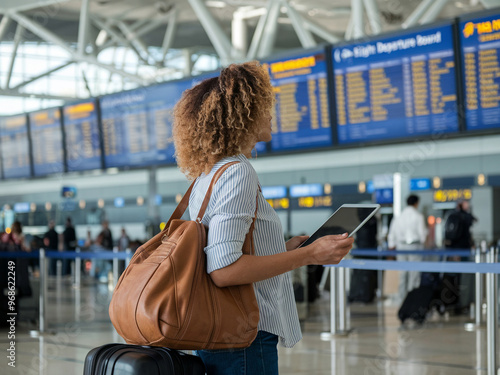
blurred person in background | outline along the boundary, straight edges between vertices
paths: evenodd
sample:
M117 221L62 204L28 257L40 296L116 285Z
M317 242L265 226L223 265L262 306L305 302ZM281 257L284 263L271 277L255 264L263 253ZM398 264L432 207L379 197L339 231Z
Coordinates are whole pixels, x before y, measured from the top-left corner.
M11 226L10 231L3 233L0 239L0 251L18 252L23 251L30 251L29 247L26 245L21 222L17 221L14 221ZM17 258L15 261L15 279L16 297L26 297L31 296L32 292L29 277L29 271L30 259L26 258ZM10 285L9 281L12 281L7 272L2 271L1 273L0 282L1 290L7 289L8 285ZM3 267L2 270L7 270L8 261L13 260L8 258L0 258L0 265ZM1 302L3 305L6 301L2 300Z
M48 231L44 235L43 242L46 250L53 251L59 251L59 235L55 229L55 224L54 220L49 220L48 227ZM53 258L50 258L49 267L49 275L56 275L56 271L57 259Z
M130 249L130 239L124 227L122 227L121 230L121 234L119 239L118 240L118 250L124 252L128 249ZM118 263L119 274L120 274L124 271L125 267L125 260L119 260Z
M427 234L427 230L424 217L418 210L419 204L419 197L415 195L410 195L407 199L407 206L398 217L393 218L389 228L388 241L388 246L390 250L408 251L417 250L423 250ZM420 272L416 271L400 271L400 276L398 292L398 296L400 303L404 300L408 292L420 286ZM415 262L423 260L420 255L410 254L408 255L397 255L397 261L408 261Z
M102 228L96 239L95 244L93 247L95 252L104 251L112 251L114 243L111 231L109 227L109 223L106 219L101 222ZM112 268L112 261L104 259L93 259L92 266L91 274L97 277L100 282L108 282L108 274Z
M75 252L77 244L76 232L74 226L73 226L71 217L67 217L65 225L65 229L62 234L63 238L63 251L70 251ZM67 275L71 273L71 265L72 259L63 259L63 274Z
M447 217L445 224L445 245L446 249L467 250L475 246L470 229L477 220L471 213L469 201L463 200L459 200L454 211ZM470 306L474 299L474 294L475 276L472 274L446 273L443 276L443 284L449 289L448 298L446 304L453 308L455 314L467 314ZM453 256L448 258L448 261L467 261L468 257Z
M1 242L5 248L3 251L30 251L29 247L25 243L25 238L22 229L22 224L18 221L13 221L10 232L3 233L1 238Z
M124 251L129 248L130 241L129 236L128 236L124 227L122 227L121 231L121 235L118 241L118 247L120 251Z
M102 229L98 236L97 235L96 244L107 250L112 250L113 248L113 239L111 231L109 228L109 223L107 220L103 220L101 224L102 225Z

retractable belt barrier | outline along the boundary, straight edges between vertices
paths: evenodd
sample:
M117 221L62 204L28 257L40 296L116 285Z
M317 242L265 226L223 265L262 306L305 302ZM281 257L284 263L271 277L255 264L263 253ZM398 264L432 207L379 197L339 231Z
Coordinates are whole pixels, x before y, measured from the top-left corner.
M500 274L500 264L496 262L498 249L492 247L488 252L484 249L477 248L475 253L469 249L448 251L438 250L379 251L372 249L354 249L349 253L353 256L359 256L380 257L402 255L440 256L444 258L451 257L470 257L475 256L476 262L453 262L420 261L416 262L368 259L345 259L336 265L328 265L331 275L331 331L329 335L345 334L346 315L346 292L345 287L346 275L345 268L376 270L390 270L446 273L475 273L476 277L486 273L487 280L487 329L488 363L488 375L496 374L497 364L498 298L498 274ZM75 259L75 285L80 286L80 259L102 259L113 260L114 282L117 282L117 263L118 259L125 260L127 266L132 256L130 249L125 252L118 252L116 248L112 251L105 250L98 252L82 252L78 249L64 252L40 249L40 251L24 252L0 252L0 258L38 258L40 262L40 292L39 301L40 305L39 334L47 333L45 323L47 284L47 258L58 259ZM480 262L483 255L488 255L488 262Z
M441 256L444 261L399 261L376 259L345 259L336 265L327 265L330 271L330 278L331 332L322 334L329 337L335 335L346 336L350 330L346 327L346 291L344 286L346 281L347 268L371 270L386 270L409 271L443 273L476 273L476 325L480 324L482 297L482 274L486 274L486 288L487 320L486 324L487 336L487 375L497 375L497 358L498 352L497 347L498 325L498 274L500 274L500 263L498 263L498 249L493 247L488 250L484 247L473 250L455 250L451 251L435 250L385 251L359 249L351 250L350 255L374 257L392 256L401 254L406 255L413 254L425 256ZM447 257L474 257L475 262L452 261L446 262Z
M346 259L335 265L329 265L326 267L337 267L373 270L389 270L408 271L429 272L442 273L440 272L453 273L481 273L486 274L491 273L496 274L500 274L500 264L465 262L440 262L418 261L419 262L403 261L373 260L360 259Z
M100 252L88 252L66 251L62 252L53 250L45 250L45 258L62 259L109 259L107 260L114 259L126 260L131 258L131 254L124 252L115 252L108 250ZM35 251L27 252L18 251L14 252L0 252L0 258L40 258L40 251Z
M0 252L0 258L16 259L23 258L35 258L39 259L40 283L39 308L39 329L36 334L40 335L47 334L46 325L46 319L47 275L47 259L75 259L74 276L74 286L79 288L81 280L80 274L81 270L81 259L92 259L113 260L113 279L115 286L118 279L118 260L124 260L127 267L132 255L130 249L120 253L116 247L111 251L109 250L81 252L79 248L74 251L67 251L45 250L43 248L37 251L26 252L22 251L6 252L4 251Z
M376 249L352 249L349 254L355 256L361 256L380 257L402 255L420 255L424 257L435 256L451 256L470 257L474 255L474 252L470 249L462 249L444 250L440 249L434 250L386 250L380 251Z

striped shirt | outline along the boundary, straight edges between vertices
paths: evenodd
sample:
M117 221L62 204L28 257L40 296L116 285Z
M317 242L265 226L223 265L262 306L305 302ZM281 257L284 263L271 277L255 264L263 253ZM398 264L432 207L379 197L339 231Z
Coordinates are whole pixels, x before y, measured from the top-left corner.
M258 204L257 216L253 233L256 256L270 255L286 251L284 236L279 218L260 192L257 174L244 154L232 157L228 157L216 163L208 175L202 174L195 183L189 202L190 219L195 220L214 173L223 165L232 161L240 161L240 163L230 166L222 175L213 187L212 194L202 222L209 227L206 251L207 258L207 273L233 264L242 254L242 247L255 213L257 194ZM254 283L254 287L260 314L259 329L279 336L281 344L286 347L292 347L302 338L296 307L290 273L286 273Z

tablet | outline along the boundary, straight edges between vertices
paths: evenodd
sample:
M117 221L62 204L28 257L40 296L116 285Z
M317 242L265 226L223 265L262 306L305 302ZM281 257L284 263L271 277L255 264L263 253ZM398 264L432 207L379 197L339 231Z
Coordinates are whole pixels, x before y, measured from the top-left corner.
M379 204L344 204L339 208L324 222L322 226L311 235L310 238L300 245L301 247L309 245L317 239L323 236L328 235L348 233L350 238L379 210L380 206Z

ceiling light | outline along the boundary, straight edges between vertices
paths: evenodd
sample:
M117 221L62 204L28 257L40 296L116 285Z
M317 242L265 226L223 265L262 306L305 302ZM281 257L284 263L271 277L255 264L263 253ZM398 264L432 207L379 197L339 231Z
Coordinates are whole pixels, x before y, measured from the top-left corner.
M361 193L365 193L366 191L366 183L363 181L362 181L358 183L358 192Z
M435 189L439 189L441 185L441 179L437 176L433 178L433 188Z
M481 173L477 177L477 184L481 186L485 185L486 181L486 179L485 175Z
M227 4L223 1L208 1L205 3L207 7L219 8L223 8L227 6Z

